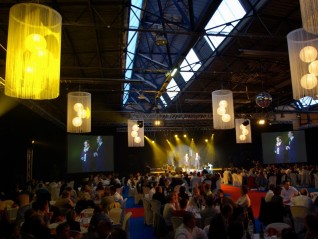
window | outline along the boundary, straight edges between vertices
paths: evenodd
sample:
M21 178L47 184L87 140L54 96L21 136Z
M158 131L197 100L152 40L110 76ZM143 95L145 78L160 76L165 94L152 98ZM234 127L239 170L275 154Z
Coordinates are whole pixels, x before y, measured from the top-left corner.
M128 42L126 60L126 66L125 79L131 79L134 59L136 49L136 45L138 37L138 31L128 31L128 35L127 42ZM139 27L140 21L139 21L141 14L141 9L143 1L139 0L132 0L131 3L130 14L129 25L129 29L138 29ZM130 87L130 83L125 83L124 86L123 103L124 105L127 101L129 94Z
M177 95L180 90L180 89L174 79L173 77L167 86L167 93L171 100L173 100L176 95Z
M239 22L240 19L243 18L246 13L243 7L238 0L224 0L221 4L208 23L205 28L207 34L219 34L219 33L227 35L230 33ZM213 51L225 40L225 36L207 35L209 36L205 36L206 39Z
M186 82L188 82L194 74L194 72L198 70L201 66L201 63L199 59L193 49L191 49L180 66L180 73L185 81Z

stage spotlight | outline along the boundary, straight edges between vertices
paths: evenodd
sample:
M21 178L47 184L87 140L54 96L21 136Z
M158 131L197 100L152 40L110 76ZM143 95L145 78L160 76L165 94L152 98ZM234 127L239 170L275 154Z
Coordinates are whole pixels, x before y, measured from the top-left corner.
M242 124L242 125L246 126L250 124L249 120L245 120Z
M137 121L137 126L140 128L144 127L143 126L143 121Z

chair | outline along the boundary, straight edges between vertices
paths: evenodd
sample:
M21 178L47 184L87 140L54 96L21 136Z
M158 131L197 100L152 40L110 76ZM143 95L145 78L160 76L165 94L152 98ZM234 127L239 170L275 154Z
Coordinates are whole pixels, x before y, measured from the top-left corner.
M134 204L136 205L140 204L141 201L143 197L143 194L138 193L137 189L136 191L135 189L134 196Z
M269 176L268 181L268 185L272 184L276 186L277 178L278 177L274 175L270 175L272 176Z
M297 177L298 177L296 173L290 173L290 177L291 185L293 186L297 186L298 184L298 182Z
M14 202L15 201L11 200L7 199L9 200L5 200L1 202L4 204L6 208L12 208L14 203Z
M255 182L255 177L253 176L248 176L247 183L248 188L251 188L249 189L253 188L257 188L257 186Z
M224 170L223 177L223 184L228 184L229 183L230 173L230 172L226 170L225 172Z
M309 170L305 169L303 169L301 175L301 185L304 186L309 186L311 183L311 179L310 175Z
M126 232L127 236L127 239L130 239L130 220L132 213L133 212L127 212L124 217L124 219L122 225L122 229Z
M169 232L166 225L165 221L162 215L158 213L155 213L154 218L154 226L153 224L154 230L153 234L156 239L170 238L169 237Z
M125 198L122 203L121 206L122 211L121 216L120 222L122 225L126 211L127 198Z
M262 197L261 200L260 205L259 218L258 218L264 225L268 224L269 218L267 217L269 217L268 213L267 204L265 200L265 197Z
M239 185L239 183L238 178L236 173L233 173L232 176L232 185L236 187L240 186Z
M123 210L120 208L112 208L108 213L109 217L113 220L113 224L115 225L122 224L122 222L121 218Z
M172 215L171 220L174 233L178 227L183 223L183 217L179 217L173 216Z
M304 220L306 216L310 213L310 211L307 207L301 206L291 206L290 208L293 221L294 225L294 228L297 234L299 232L304 228Z
M318 188L318 173L314 173L316 174L313 174L314 178L314 187L317 188Z
M108 208L108 211L112 209L113 208L120 208L123 206L118 202L113 202L109 204L107 210Z
M144 223L147 225L152 225L153 223L153 213L151 209L151 207L150 200L146 198L143 198L142 201L143 201L144 213L144 221L145 219Z
M153 215L156 213L162 214L161 213L161 202L158 200L152 199L150 200L151 208ZM153 217L153 222L154 220L154 215Z
M11 222L15 221L16 217L17 217L18 207L14 207L16 208L7 208L7 213L8 211L9 218Z
M292 227L291 226L285 223L272 223L268 224L265 228L265 233L269 231L274 229L275 230L277 231L278 235L280 235L283 229L288 228Z

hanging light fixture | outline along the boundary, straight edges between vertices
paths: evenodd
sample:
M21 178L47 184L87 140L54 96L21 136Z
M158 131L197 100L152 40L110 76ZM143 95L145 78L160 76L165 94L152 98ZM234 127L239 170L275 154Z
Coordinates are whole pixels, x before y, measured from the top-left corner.
M248 119L235 119L235 123L236 139L236 143L250 143L252 142L251 133L251 127L250 120Z
M218 90L212 92L212 97L213 119L213 125L215 129L230 129L234 128L234 113L233 100L233 96L232 91L228 90Z
M318 34L318 14L317 16L318 8L318 4L317 0L300 0L300 6L302 21L303 26L304 30L310 33L314 34Z
M318 55L317 51L318 47L318 36L307 32L300 28L291 32L287 35L289 58L292 84L293 94L293 99L299 99L305 96L316 97L318 90L317 80L318 74Z
M69 92L68 94L67 113L67 132L72 133L87 133L91 132L91 94L86 92L82 92L78 91L79 92Z
M265 92L260 92L262 93L257 94L255 98L255 101L258 106L262 108L268 108L272 101L272 97L269 93Z
M60 75L60 62L61 40L61 35L62 17L58 12L46 6L33 3L23 3L14 5L10 10L8 36L6 64L5 87L5 95L13 97L27 99L53 99L59 97Z
M128 147L144 147L144 121L142 120L128 120Z

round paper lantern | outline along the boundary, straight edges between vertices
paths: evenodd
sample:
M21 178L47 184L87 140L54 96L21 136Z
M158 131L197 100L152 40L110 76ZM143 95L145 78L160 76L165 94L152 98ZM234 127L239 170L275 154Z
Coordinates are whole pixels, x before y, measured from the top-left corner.
M134 138L134 142L138 144L141 142L141 138L138 136Z
M245 141L246 140L246 136L244 135L240 135L239 138L241 141Z
M138 136L138 132L136 131L131 131L131 136L135 138L136 137Z
M74 117L72 121L73 126L78 127L80 127L82 125L82 121L81 117Z
M270 94L266 92L262 92L260 93L256 96L255 101L258 106L262 108L266 108L271 104L272 100L272 98Z
M226 111L224 107L218 107L217 112L217 114L222 116L223 115L227 112Z
M316 61L311 62L308 67L309 73L314 74L316 76L318 76L318 60L314 60Z
M249 131L246 129L242 129L242 134L244 135L248 135Z
M304 62L310 63L311 62L315 60L316 60L317 56L317 51L315 47L311 46L307 46L303 48L302 48L299 54L300 59Z
M301 79L301 86L304 88L309 90L314 88L315 86L316 88L317 82L317 77L315 75L311 74L308 74L304 75Z
M221 107L226 108L228 106L228 102L225 100L220 100L219 105Z
M76 112L82 111L84 107L82 103L75 103L73 107Z
M139 129L139 128L137 124L134 124L132 127L133 132L134 131L138 131Z
M222 115L222 121L225 122L229 122L231 120L231 116L229 114L226 114Z

